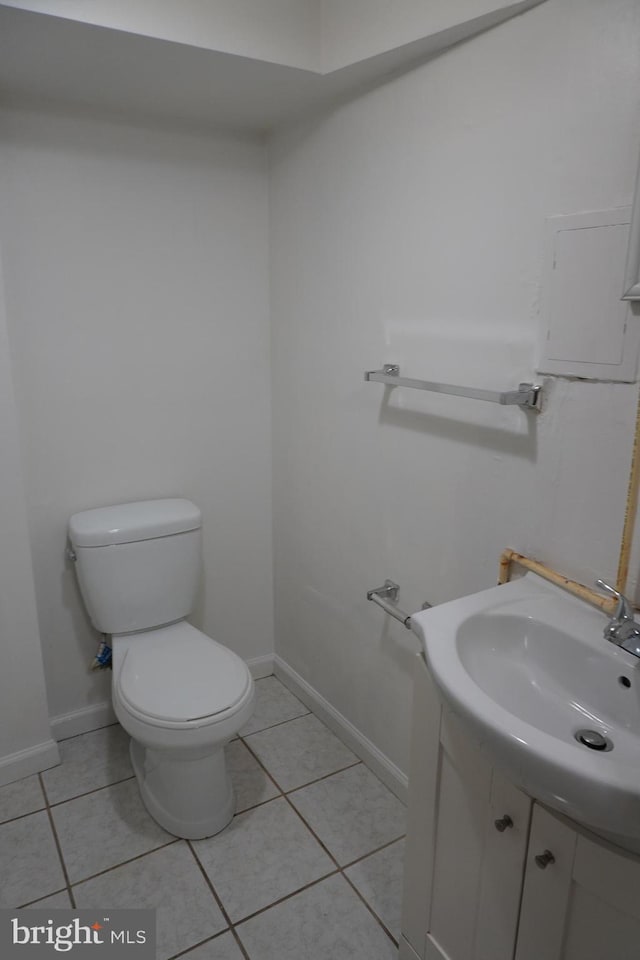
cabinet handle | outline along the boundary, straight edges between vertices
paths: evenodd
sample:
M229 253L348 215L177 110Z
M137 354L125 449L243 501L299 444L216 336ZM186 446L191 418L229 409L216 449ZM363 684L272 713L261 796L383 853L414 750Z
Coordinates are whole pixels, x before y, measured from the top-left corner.
M507 813L503 817L494 821L494 825L497 830L502 833L508 828L512 828L514 824L512 819Z
M546 849L543 853L535 856L535 862L537 866L541 869L545 869L550 864L555 863L555 858L550 850Z

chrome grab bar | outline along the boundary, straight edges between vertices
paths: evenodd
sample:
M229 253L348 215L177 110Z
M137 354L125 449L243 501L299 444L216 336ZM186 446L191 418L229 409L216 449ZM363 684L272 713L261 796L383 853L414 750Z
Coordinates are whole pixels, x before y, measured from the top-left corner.
M367 600L372 601L382 608L386 613L401 623L408 629L412 629L411 616L396 606L400 588L400 586L387 578L383 586L374 589L367 592ZM432 605L425 601L422 605L421 609L429 609Z
M539 411L541 407L542 387L536 384L528 383L521 383L516 391L497 391L475 388L470 388L447 384L409 378L401 377L398 364L384 364L383 369L374 371L366 371L364 375L365 381L371 381L380 382L390 386L401 386L445 394L498 403L504 405L517 405Z

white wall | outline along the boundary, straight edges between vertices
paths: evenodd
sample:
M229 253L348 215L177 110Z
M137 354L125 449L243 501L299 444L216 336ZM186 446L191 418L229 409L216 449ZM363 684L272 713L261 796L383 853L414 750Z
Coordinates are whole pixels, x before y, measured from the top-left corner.
M0 672L0 784L10 781L57 763L57 748L51 738L27 526L27 520L20 455L17 420L8 346L2 273L0 268L0 451L0 531L0 647L2 654L2 668Z
M365 601L365 592L390 577L401 584L400 605L415 611L424 598L436 603L494 584L499 554L506 545L536 556L587 584L596 576L615 577L638 388L628 385L555 381L547 389L546 411L538 418L516 409L409 391L386 395L381 385L363 383L363 371L397 361L407 376L506 389L532 378L546 215L625 206L631 199L640 135L640 7L635 0L552 0L317 120L275 138L271 152L271 221L275 559L277 652L396 763L406 770L412 636Z
M204 0L82 0L3 0L3 5L10 6L133 33L311 70L320 68L320 9L317 0Z
M73 512L108 503L175 495L192 498L203 510L205 579L198 625L247 659L272 651L269 356L267 252L267 186L264 148L257 142L190 136L58 116L6 113L2 115L0 222L10 337L19 414L36 589L51 713L56 717L108 699L110 676L88 672L97 643L80 601L72 567L64 558L67 519Z

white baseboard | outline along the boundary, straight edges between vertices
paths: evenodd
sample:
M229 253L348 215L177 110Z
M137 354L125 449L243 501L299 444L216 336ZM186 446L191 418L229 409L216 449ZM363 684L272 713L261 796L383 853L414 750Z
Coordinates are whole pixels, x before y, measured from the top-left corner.
M246 662L254 679L259 679L271 676L274 672L274 655L270 654L264 656L250 659Z
M403 803L407 804L408 792L408 777L349 721L280 657L274 656L274 674L333 731L379 778Z
M66 739L110 725L117 719L110 701L104 701L93 705L52 718L50 724L53 736L58 741Z
M0 786L42 771L59 764L60 760L58 746L55 740L51 739L34 746L0 758Z

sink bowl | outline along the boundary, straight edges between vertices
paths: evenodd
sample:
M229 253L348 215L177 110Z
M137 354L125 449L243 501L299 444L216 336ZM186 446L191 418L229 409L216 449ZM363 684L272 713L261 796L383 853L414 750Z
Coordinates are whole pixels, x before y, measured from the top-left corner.
M414 614L411 623L422 641L429 669L444 700L462 720L483 751L522 791L624 847L640 853L640 660L609 643L602 635L607 619L604 614L531 573L521 579ZM590 746L578 739L581 731L588 731Z

